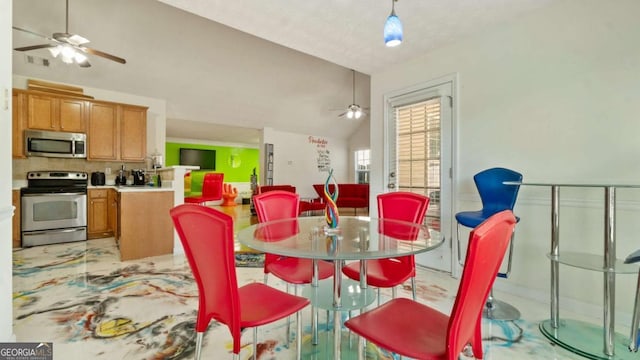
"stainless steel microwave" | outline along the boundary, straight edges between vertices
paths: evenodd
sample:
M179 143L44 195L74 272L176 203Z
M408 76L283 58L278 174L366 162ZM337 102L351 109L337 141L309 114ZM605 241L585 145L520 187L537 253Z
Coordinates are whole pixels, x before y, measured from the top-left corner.
M86 134L82 133L54 132L50 131L25 130L25 152L27 156L57 157L64 158L87 158Z

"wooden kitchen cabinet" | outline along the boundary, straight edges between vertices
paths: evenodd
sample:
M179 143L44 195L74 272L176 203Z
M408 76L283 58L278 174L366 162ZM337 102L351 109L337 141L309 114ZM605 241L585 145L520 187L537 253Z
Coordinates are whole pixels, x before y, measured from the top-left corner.
M12 96L12 158L25 158L24 134L24 130L26 127L26 94L23 92L14 90Z
M109 215L111 207L108 200L108 195L109 189L88 189L87 230L87 236L89 239L109 237L113 236L113 230L109 226Z
M142 191L120 192L119 214L120 234L118 242L121 257L121 261L136 259L173 253L174 234L172 221L169 212L173 205L173 191Z
M88 147L88 160L117 160L118 156L118 126L117 105L110 103L90 102L89 106L88 127L87 137Z
M63 97L59 96L36 93L27 93L27 128L34 129L54 131L75 132L84 133L86 126L86 101L81 99Z
M89 106L88 127L88 160L135 161L144 161L146 156L146 122L147 108L130 105L96 102L91 101Z
M20 190L12 190L12 202L15 207L14 213L12 221L13 221L12 226L12 238L13 248L21 248L21 201Z
M120 160L133 161L144 161L146 156L147 112L147 108L134 106L120 105Z

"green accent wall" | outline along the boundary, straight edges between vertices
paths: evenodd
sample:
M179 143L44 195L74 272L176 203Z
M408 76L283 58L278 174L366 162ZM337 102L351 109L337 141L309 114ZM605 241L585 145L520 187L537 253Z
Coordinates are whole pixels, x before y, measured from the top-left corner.
M180 165L179 158L180 148L212 150L216 150L216 168L214 172L220 173L224 173L224 182L249 182L254 169L258 174L259 154L258 149L237 147L216 146L197 144L165 142L165 148L166 166ZM202 180L206 171L193 171L192 175L191 192L201 192Z

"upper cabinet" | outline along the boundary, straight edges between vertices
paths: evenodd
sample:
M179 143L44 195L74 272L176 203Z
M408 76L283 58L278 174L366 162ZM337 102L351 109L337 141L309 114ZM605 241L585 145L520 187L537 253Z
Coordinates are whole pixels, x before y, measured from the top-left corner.
M118 113L117 104L109 103L91 102L89 109L87 138L88 148L88 160L117 160L118 156Z
M144 161L146 156L147 118L147 108L127 105L121 105L120 130L120 160L133 161Z
M144 161L146 156L147 108L131 105L91 101L89 110L87 138L88 146L88 160L133 161Z
M147 130L147 107L95 100L86 97L51 94L40 91L13 89L12 105L13 109L12 118L12 138L13 142L12 153L13 158L25 158L24 129L87 133L88 160L141 162L145 161L146 156Z
M24 139L24 134L23 132L26 126L26 93L14 90L12 96L12 154L13 158L25 158Z
M86 114L86 100L37 93L27 93L27 128L54 131L76 132L85 133Z

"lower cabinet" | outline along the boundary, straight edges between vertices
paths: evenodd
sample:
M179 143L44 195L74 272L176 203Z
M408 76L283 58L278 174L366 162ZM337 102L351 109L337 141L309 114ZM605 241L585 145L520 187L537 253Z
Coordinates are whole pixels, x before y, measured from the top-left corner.
M110 191L116 191L109 189L88 189L87 214L87 237L91 239L109 237L113 236L113 229L109 220L109 216L111 208L108 195Z
M12 238L13 248L21 248L21 203L20 190L12 190L12 203L15 208L13 217L12 222L13 220L12 227L13 227Z

